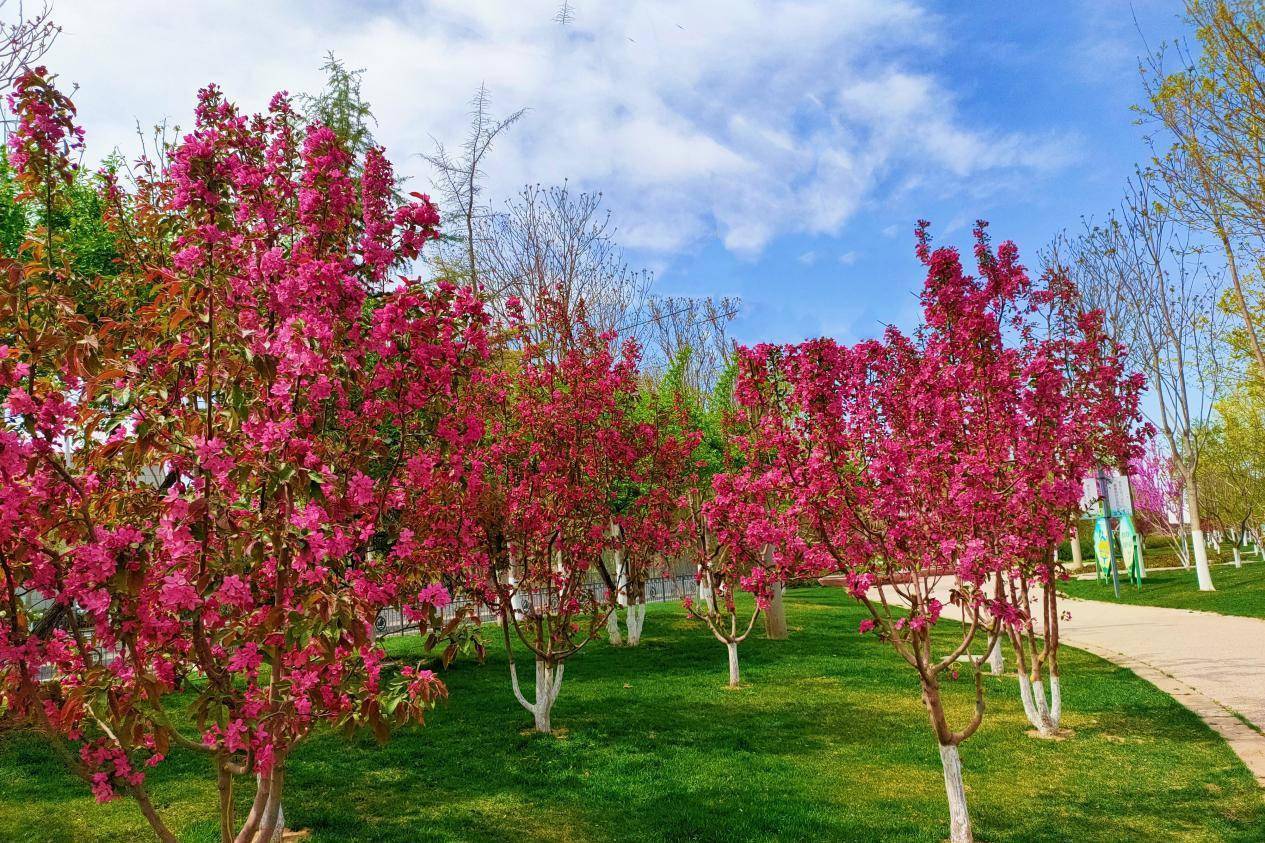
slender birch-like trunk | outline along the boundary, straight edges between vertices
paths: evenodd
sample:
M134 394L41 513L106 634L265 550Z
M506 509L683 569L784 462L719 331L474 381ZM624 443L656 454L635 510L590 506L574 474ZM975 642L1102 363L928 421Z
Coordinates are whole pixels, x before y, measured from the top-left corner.
M1197 490L1195 481L1192 477L1187 480L1186 491L1191 529L1191 539L1199 590L1204 591L1211 591L1215 590L1211 577L1206 546L1202 529Z
M738 646L737 642L731 641L726 643L728 654L729 676L729 688L739 688L739 671Z

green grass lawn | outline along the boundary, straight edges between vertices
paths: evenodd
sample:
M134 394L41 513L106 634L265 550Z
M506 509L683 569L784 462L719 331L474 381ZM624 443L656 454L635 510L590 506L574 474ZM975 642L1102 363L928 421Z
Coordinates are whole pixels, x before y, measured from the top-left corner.
M1120 602L1216 612L1223 614L1265 618L1265 563L1251 560L1238 569L1229 564L1212 565L1211 571L1215 592L1199 592L1194 569L1150 569L1139 590L1122 578ZM1094 580L1076 580L1060 583L1060 590L1072 597L1112 602L1116 600L1111 583L1101 584Z
M315 736L291 758L285 810L290 828L310 829L312 841L519 840L887 840L937 842L947 835L945 799L937 752L911 671L880 641L856 632L861 613L839 589L802 589L787 593L791 640L774 643L754 636L742 649L744 688L726 691L725 650L674 605L651 606L641 647L619 650L597 641L570 663L554 714L555 737L532 734L529 715L512 699L503 655L482 666L460 661L446 676L452 695L423 728L403 729L383 748L367 738L348 744L331 735ZM982 841L1260 840L1265 823L1265 794L1225 744L1190 712L1131 673L1074 650L1063 655L1065 723L1076 736L1058 743L1029 739L1012 677L989 678L989 714L982 729L962 749L977 837ZM148 828L127 799L97 807L33 735L0 734L0 839L7 841L128 841L148 838ZM202 759L176 753L151 775L153 795L183 840L213 841L216 835L211 771ZM950 699L960 722L966 711L968 690L964 676ZM417 657L417 639L392 639L392 653Z

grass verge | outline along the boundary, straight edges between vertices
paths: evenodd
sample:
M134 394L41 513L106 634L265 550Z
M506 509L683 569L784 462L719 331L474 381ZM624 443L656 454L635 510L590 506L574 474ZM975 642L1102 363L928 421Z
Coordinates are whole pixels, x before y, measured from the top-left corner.
M311 830L311 841L524 840L880 840L938 842L947 834L945 799L936 750L911 670L883 642L856 633L862 612L838 589L799 589L786 594L791 639L777 643L754 636L742 647L743 688L727 692L725 649L674 605L651 606L641 647L621 650L596 641L570 663L554 714L555 736L534 735L528 714L512 699L503 654L482 665L459 661L446 675L452 695L423 728L404 729L382 748L367 737L349 744L330 734L317 735L299 749L288 768L286 810L289 827ZM1062 742L1029 739L1013 677L988 678L989 712L983 727L962 749L968 795L980 841L1258 840L1265 823L1265 795L1226 745L1193 714L1133 674L1082 652L1063 655L1065 723L1076 735ZM144 822L127 799L98 807L33 734L0 733L0 839L16 841L130 841L150 838ZM176 752L151 774L154 798L183 841L215 841L214 783L204 760ZM958 722L967 716L969 687L965 676L949 690ZM417 638L398 638L388 644L393 655L420 656Z

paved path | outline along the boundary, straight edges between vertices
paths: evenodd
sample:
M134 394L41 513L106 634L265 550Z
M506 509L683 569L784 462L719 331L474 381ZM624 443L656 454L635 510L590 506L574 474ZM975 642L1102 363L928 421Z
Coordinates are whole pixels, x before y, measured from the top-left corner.
M1072 617L1060 625L1062 643L1088 651L1131 670L1169 694L1197 714L1223 736L1256 777L1265 788L1265 692L1265 620L1169 608L1064 599L1059 603ZM1255 725L1256 730L1243 723L1240 716Z

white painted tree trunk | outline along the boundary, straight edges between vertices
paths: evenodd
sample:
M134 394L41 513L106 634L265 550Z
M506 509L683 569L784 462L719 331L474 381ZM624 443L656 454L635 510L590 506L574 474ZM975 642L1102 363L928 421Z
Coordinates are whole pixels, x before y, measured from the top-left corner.
M1052 724L1043 681L1039 679L1031 682L1031 691L1037 716L1037 721L1035 725L1039 733L1044 735L1050 733Z
M256 843L280 843L284 833L285 823L283 807L281 803L282 797L281 789L274 786L270 791L264 808L259 830L255 836ZM271 834L267 831L270 826L272 830Z
M1025 714L1030 724L1042 736L1047 737L1058 732L1061 715L1061 690L1057 676L1051 676L1050 699L1047 703L1044 681L1038 680L1034 681L1021 670L1018 674L1020 694Z
M622 640L618 616L618 608L610 610L607 620L607 626L609 641L614 646L622 646Z
M959 753L956 745L942 745L939 748L943 771L950 816L950 833L949 840L953 843L973 843L973 836L966 799Z
M512 593L511 598L511 605L515 618L519 620L523 619L527 605L526 597L518 589L519 578L516 569L514 558L511 553L509 557L509 568L507 576L507 583Z
M271 781L266 782L261 774L256 774L256 794L251 808L234 839L243 843L280 843L285 831L285 821L283 807L281 803L282 795L280 791L274 788ZM272 830L268 831L270 825Z
M1000 676L1004 674L1005 670L1004 653L1002 647L1002 640L1000 635L994 640L993 645L988 654L988 661L991 675L996 676Z
M268 843L281 843L284 835L285 827L285 820L283 806L278 804L276 825L272 835Z
M1207 551L1202 530L1197 496L1193 483L1188 483L1186 488L1191 529L1191 539L1199 590L1204 591L1215 591L1210 573Z
M766 636L771 640L784 640L789 637L783 597L783 586L781 582L775 582L772 587L769 605L764 613L764 620ZM771 544L765 547L764 559L767 570L772 571L774 567L774 550Z
M717 608L714 591L709 584L709 577L703 570L702 566L698 566L698 598L699 602L706 606L711 612L715 612Z
M1032 691L1032 686L1029 675L1019 666L1017 673L1021 700L1025 714L1031 725L1037 727L1040 721L1035 704Z
M548 707L544 705L539 705L532 711L533 717L534 727L537 732L544 734L550 734L552 730L551 727L550 711Z
M538 732L551 733L551 711L561 686L565 664L549 665L542 659L536 658L535 701L529 701L523 693L519 684L515 663L511 662L510 669L513 692L521 705L533 715L534 725Z
M1060 677L1057 675L1050 675L1050 699L1049 714L1052 725L1056 729L1061 728L1061 688Z
M1070 533L1070 546L1072 559L1074 568L1079 569L1083 564L1082 552L1079 537L1078 527L1074 525Z
M635 646L639 644L643 628L646 609L646 603L631 602L628 606L626 612L627 638L628 646Z
M727 642L729 673L729 687L734 688L739 687L739 671L738 648L737 642Z
M1202 530L1192 530L1192 540L1198 585L1199 591L1215 591L1211 578L1208 557Z
M1236 568L1241 568L1242 564L1241 552L1238 544L1236 543L1233 548L1233 563Z

